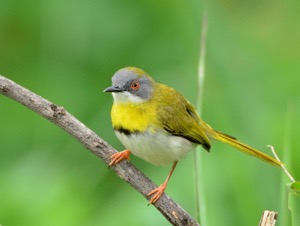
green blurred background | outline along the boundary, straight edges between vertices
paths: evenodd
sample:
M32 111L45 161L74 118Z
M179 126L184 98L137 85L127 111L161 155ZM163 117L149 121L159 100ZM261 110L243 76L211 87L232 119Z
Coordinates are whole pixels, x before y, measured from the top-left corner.
M111 77L115 71L125 66L136 66L144 69L157 80L176 88L195 104L197 67L202 14L207 11L209 22L207 42L206 75L204 91L202 118L217 129L237 137L250 145L270 154L267 144L273 144L281 158L290 149L291 161L286 163L293 176L300 179L300 122L299 118L300 110L300 21L299 12L300 2L294 0L278 1L268 0L264 1L218 0L208 2L192 0L181 1L85 0L70 1L44 0L39 1L27 0L0 0L0 74L9 78L55 103L63 107L119 150L124 149L113 133L110 120L111 96L101 91L111 84ZM90 226L101 225L169 225L153 206L147 206L147 200L116 176L103 162L86 150L75 140L57 127L31 111L0 95L0 222L3 226L18 225L43 226L61 225L65 226L82 225ZM225 144L213 143L212 153L203 154L204 177L202 182L206 191L208 225L257 225L262 211L266 209L280 211L280 195L285 182L281 183L281 170L238 152ZM189 155L178 165L166 192L195 217L195 204L193 155ZM159 185L169 172L169 167L156 167L132 156L132 163Z

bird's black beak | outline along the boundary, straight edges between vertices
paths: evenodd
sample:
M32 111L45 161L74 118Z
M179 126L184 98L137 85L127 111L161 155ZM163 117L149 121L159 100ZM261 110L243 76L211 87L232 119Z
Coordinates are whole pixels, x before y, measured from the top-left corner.
M122 92L122 89L116 86L112 86L107 88L102 92Z

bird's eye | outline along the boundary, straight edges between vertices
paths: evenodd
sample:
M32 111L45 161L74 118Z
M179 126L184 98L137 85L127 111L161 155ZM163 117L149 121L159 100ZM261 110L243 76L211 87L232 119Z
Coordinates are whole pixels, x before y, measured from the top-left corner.
M136 81L137 82L133 82L131 85L131 88L134 90L138 90L140 86L140 83Z

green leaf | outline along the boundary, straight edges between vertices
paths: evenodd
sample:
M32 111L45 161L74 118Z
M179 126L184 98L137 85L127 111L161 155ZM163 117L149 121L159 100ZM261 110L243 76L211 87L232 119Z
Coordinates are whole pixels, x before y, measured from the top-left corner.
M296 195L300 196L300 181L295 181L297 182L292 183L290 187L293 191L295 195Z

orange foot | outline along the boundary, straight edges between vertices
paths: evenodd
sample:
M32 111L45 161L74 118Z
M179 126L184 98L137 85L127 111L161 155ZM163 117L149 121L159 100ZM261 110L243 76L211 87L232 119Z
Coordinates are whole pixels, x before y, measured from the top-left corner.
M148 205L153 204L161 197L165 190L167 186L167 184L176 166L178 162L179 161L175 161L173 164L173 165L170 172L167 177L165 181L157 188L148 193L147 196L149 196L153 195L153 196L150 200Z
M154 196L150 199L149 204L150 206L150 204L154 204L163 194L166 188L167 184L165 181L163 184L162 184L157 188L148 193L147 196L149 196L153 195Z
M129 160L130 158L129 157L131 152L129 150L125 150L121 152L118 152L112 155L111 158L111 162L109 163L109 167L111 167L113 165L117 164L124 159L125 159Z

